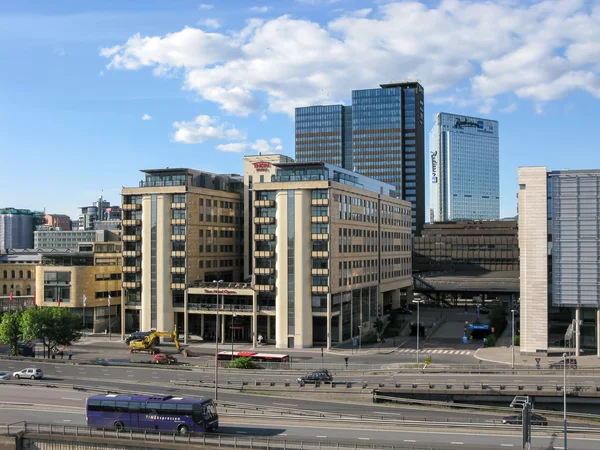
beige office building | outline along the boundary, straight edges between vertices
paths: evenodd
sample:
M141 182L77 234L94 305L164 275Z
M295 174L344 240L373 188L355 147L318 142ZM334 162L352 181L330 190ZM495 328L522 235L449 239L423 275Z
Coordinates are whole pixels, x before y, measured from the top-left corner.
M145 178L137 187L123 188L123 305L125 313L122 318L124 330L145 330L172 331L176 325L187 336L189 327L199 328L200 319L197 314L189 315L187 290L190 285L212 280L239 281L243 273L242 248L242 229L243 219L242 196L243 183L241 175L219 175L188 169L168 169L144 170Z
M327 347L371 331L375 320L383 315L385 310L399 306L403 296L412 296L411 261L411 203L395 198L392 186L325 163L269 163L269 176L258 182L254 179L252 196L253 226L254 288L258 310L271 309L275 311L274 340L277 348L302 348L320 345ZM255 328L261 329L265 321L259 314ZM266 316L267 326L271 329L270 316ZM253 168L258 161L252 158Z

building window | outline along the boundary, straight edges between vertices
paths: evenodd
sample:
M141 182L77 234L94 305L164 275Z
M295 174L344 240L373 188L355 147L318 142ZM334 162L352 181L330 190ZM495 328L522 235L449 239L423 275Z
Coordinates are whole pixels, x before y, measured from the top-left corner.
M30 279L31 279L32 275L31 270L28 270L27 273L27 278Z
M15 271L13 270L11 270L11 279L14 279L15 277Z
M4 270L3 273L3 278L6 279L8 278L8 274L6 270Z

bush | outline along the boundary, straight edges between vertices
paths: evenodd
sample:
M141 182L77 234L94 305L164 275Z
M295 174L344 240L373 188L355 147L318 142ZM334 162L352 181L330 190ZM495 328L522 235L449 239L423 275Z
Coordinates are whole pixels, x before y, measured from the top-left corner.
M504 308L499 305L495 305L491 310L489 314L489 322L490 328L494 328L494 334L496 338L500 337L507 326L507 322Z
M257 369L259 368L255 362L249 357L242 357L234 359L229 365L229 368L240 369Z
M496 335L495 334L491 334L487 336L486 341L485 347L493 347L496 345L497 341Z
M513 345L516 346L520 346L520 335L519 337L518 335L514 337L514 341Z

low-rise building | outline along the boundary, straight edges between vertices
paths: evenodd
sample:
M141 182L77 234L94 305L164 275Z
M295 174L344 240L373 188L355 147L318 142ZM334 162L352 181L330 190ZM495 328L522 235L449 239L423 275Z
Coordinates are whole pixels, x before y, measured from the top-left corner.
M83 231L79 230L63 231L52 230L50 231L34 231L34 248L39 249L77 249L80 243L89 242L107 242L120 240L119 234L106 230L93 230Z

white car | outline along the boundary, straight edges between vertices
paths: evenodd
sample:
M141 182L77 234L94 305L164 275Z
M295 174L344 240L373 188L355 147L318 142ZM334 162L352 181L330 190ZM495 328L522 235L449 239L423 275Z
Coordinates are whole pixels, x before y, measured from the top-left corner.
M24 378L37 379L41 379L43 376L43 372L41 369L35 368L27 368L20 371L13 373L13 378L17 379Z
M0 380L9 380L11 377L9 373L4 372L0 372Z

